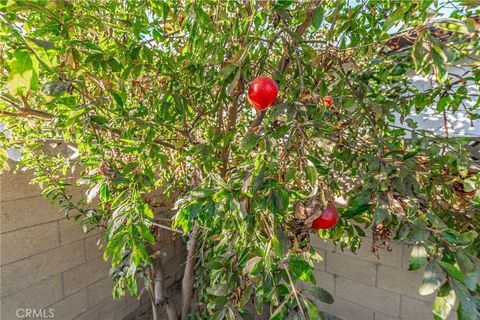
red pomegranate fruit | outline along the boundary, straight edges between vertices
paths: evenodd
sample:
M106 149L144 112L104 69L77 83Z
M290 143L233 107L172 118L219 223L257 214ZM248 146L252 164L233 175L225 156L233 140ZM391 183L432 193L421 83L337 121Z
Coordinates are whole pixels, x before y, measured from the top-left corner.
M251 83L248 92L248 101L252 104L255 109L260 110L265 109L274 103L278 93L278 86L272 78L264 76L262 76L254 79Z
M333 103L333 99L329 96L325 96L324 98L323 96L323 104L328 107L332 107Z
M329 229L335 226L338 222L340 217L333 203L329 203L326 208L319 217L312 222L312 227L316 230L325 229Z

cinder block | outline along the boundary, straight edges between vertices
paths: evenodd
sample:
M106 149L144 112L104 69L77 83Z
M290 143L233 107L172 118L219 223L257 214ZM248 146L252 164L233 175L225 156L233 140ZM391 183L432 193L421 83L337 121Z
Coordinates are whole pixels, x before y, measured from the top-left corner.
M392 292L373 287L354 281L337 277L336 280L336 284L335 295L346 300L351 301L368 308L391 316L398 317L400 309L400 295Z
M85 312L78 316L75 320L122 320L126 315L125 301L121 300L112 300L111 298L107 298L100 302L94 307L89 309Z
M401 315L401 319L416 320L433 319L432 307L432 303L427 302L402 296L402 303L400 315Z
M1 237L1 264L4 265L48 250L59 246L58 229L57 222L52 222L50 223L44 224L2 234ZM32 214L36 214L33 211Z
M149 310L147 309L152 307L148 306L142 306L139 300L136 300L135 303L133 303L127 304L124 308L123 306L123 311L120 313L121 319L126 319L133 314L138 314L136 313L142 310ZM132 319L137 319L135 318L134 318Z
M89 261L84 264L68 270L63 273L64 289L65 295L69 295L74 293L90 285L107 276L110 266L109 262L106 262L102 259L97 259L95 260Z
M37 309L45 308L62 299L62 287L60 275L57 275L27 288L2 299L1 304L2 319L18 319L16 314L19 309Z
M401 270L387 266L379 265L377 272L377 287L391 291L420 300L428 301L432 302L436 298L434 294L427 296L423 296L418 293L419 288L422 282L423 273L423 269L414 271Z
M408 297L402 296L401 313L401 320L417 320L432 319L433 315L432 308L433 302L422 301ZM452 311L447 319L450 320L457 320L457 316L456 307Z
M186 246L184 241L182 238L178 237L175 241L174 243L175 251L175 255L177 255L184 254L186 251Z
M126 303L128 305L137 305L138 308L141 304L141 300L140 297L133 297L127 292L126 296L122 298ZM143 286L140 286L139 289L139 294L143 287Z
M87 235L88 234L84 233L82 227L79 222L72 220L67 219L63 219L59 221L60 239L60 243L63 245L71 242L80 240L86 237Z
M320 249L326 251L335 252L336 250L336 248L332 241L333 240L327 240L323 239L318 236L314 234L312 234L310 238L310 242L313 247L317 249Z
M186 260L186 256L184 255L179 255L174 257L165 263L163 263L163 265L165 273L166 287L170 286L177 278L178 273L180 273L182 278L184 272Z
M87 288L88 296L88 306L91 307L96 305L100 302L104 300L109 297L113 299L112 296L113 283L111 279L107 277L100 280L91 285Z
M67 245L53 249L48 251L28 258L21 261L15 262L1 268L1 278L2 282L1 291L1 296L3 297L10 294L44 280L52 276L79 265L84 262L84 245L83 241L78 241Z
M319 303L319 309L325 313L336 317L345 320L373 320L374 315L374 311L367 308L358 304L339 298L335 298L335 302L332 304Z
M103 235L99 234L95 234L95 235L88 236L85 240L86 253L86 257L87 261L93 260L95 259L102 258L105 246L104 247Z
M1 174L0 177L1 192L0 193L0 201L7 201L31 197L40 195L41 191L40 187L36 184L30 184L31 179L33 178L32 171L24 172L20 171L15 174L11 171L6 171ZM14 164L13 162L9 162L13 171Z
M330 292L333 296L335 293L335 276L332 274L319 270L315 269L314 271L314 275L317 283L316 286L321 287L325 289Z
M397 317L391 316L390 315L386 315L382 313L378 312L375 312L374 319L375 320L398 320L401 318Z
M50 205L48 200L39 196L40 197L33 197L8 201L2 201L0 210L2 222L0 226L1 233L7 232L44 223L62 219L63 215L59 211L59 207Z
M333 274L338 275L342 277L354 280L371 285L375 285L376 267L374 263L359 259L339 253L327 252L326 263L326 271Z
M86 290L82 290L69 296L58 302L49 307L53 309L54 319L71 320L83 312L87 311L87 295Z
M392 251L380 250L379 255L380 259L371 251L372 239L370 238L365 238L361 246L355 254L348 249L346 247L343 253L350 256L354 256L365 260L373 262L378 264L387 265L400 269L402 268L403 246L402 244L396 242L392 242L390 248L391 246ZM340 248L339 250L336 252L340 252Z

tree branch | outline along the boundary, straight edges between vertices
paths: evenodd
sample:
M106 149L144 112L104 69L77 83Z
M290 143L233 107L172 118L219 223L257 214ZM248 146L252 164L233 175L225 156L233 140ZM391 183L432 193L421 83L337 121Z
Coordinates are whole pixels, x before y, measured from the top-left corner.
M187 257L185 269L183 278L182 283L182 295L181 318L182 320L186 320L189 312L193 296L193 288L194 272L193 268L195 263L195 259L193 259L195 252L196 244L199 228L196 224L190 234L190 238L187 244Z
M291 44L289 46L292 50L296 50L299 44L301 38L304 34L310 25L315 10L322 1L323 0L317 0L313 1L306 15L305 21L299 26L295 30L297 37L293 37ZM288 68L291 62L290 54L286 52L282 57L279 64L278 71L279 75L282 76ZM265 117L266 111L262 110L258 112L256 117L250 126L248 133L254 132L262 123Z
M162 259L158 259L156 263L155 269L154 288L154 299L155 306L162 306L166 312L169 320L178 320L178 316L175 305L171 299L167 295L165 283L165 274L161 260Z

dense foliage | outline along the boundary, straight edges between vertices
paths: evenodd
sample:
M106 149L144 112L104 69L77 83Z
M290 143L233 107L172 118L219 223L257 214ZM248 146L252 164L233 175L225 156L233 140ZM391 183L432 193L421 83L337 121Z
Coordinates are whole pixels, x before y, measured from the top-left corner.
M320 236L356 251L367 229L374 233L375 251L386 247L393 238L415 245L410 260L410 270L426 267L421 294L438 293L432 310L436 319L445 319L457 302L459 319L478 319L480 306L478 279L480 272L480 177L465 147L469 138L455 138L444 133L421 130L409 115L433 106L433 113L441 117L461 109L473 120L480 118L478 96L470 93L480 83L478 21L478 8L471 2L393 1L267 1L162 0L110 1L73 0L39 1L9 0L1 3L1 82L2 166L7 167L7 149L21 150L20 167L33 169L45 195L64 208L64 213L89 228L101 228L106 243L104 257L111 260L115 296L123 295L127 288L133 295L148 284L148 269L153 260L149 245L155 243L155 230L160 224L180 230L186 236L195 229L195 315L205 319L229 319L267 314L279 320L295 309L299 318L323 318L313 298L332 303L331 294L313 286L309 292L297 289L299 281L315 282L312 265L321 258L309 245L309 224L303 210L313 202L323 206L342 197L347 205L339 210L342 218L334 228L318 232ZM275 78L280 90L275 105L264 111L255 111L245 98L249 82L261 74ZM148 194L161 191L173 208L172 225L156 216ZM430 84L423 92L412 83L414 74L427 77ZM77 188L89 188L84 199L73 201L71 194ZM453 75L449 70L454 64L465 71ZM331 97L333 105L322 102L325 96Z

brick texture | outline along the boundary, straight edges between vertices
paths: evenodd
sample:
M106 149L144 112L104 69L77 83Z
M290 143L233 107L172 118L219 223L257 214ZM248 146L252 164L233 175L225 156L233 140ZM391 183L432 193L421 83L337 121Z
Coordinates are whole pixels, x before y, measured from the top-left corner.
M374 263L358 259L352 264L352 258L346 255L341 253L331 252L327 252L326 259L326 271L344 278L349 279L355 280L372 286L375 284L376 266Z
M392 267L380 265L377 272L377 286L380 288L395 292L403 295L412 297L417 300L423 300L433 302L435 295L423 296L418 293L419 288L422 282L423 270L411 271L401 270Z
M65 295L69 295L81 289L94 283L103 278L108 274L109 266L103 259L99 258L93 260L74 268L70 269L63 273L64 289Z
M408 259L412 250L411 246L395 242L391 244L391 251L384 250L380 251L380 260L370 250L372 240L367 229L367 236L357 252L353 253L347 249L343 250L336 246L329 240L324 240L316 236L312 236L311 243L318 253L324 257L324 261L317 263L314 272L317 279L317 285L323 287L335 296L335 304L329 305L319 302L318 306L334 319L353 320L364 318L378 320L424 320L432 318L432 305L435 295L421 296L418 291L423 275L423 269L414 271L408 271ZM305 290L311 285L305 283L300 287ZM456 315L452 313L449 319L456 319Z
M0 217L2 221L0 229L1 282L1 305L2 319L16 319L15 311L19 308L52 308L56 319L95 320L121 320L137 309L148 307L148 299L139 300L130 297L115 301L111 297L112 281L107 277L109 266L102 258L103 247L98 248L97 241L103 236L98 233L84 233L77 223L65 220L56 207L49 204L47 200L40 197L40 191L37 186L27 184L31 176L28 172L17 174L5 173L0 176ZM318 286L325 288L335 297L335 303L331 305L318 302L319 308L334 319L349 320L423 320L432 318L431 308L433 296L425 297L419 295L418 290L423 270L412 272L406 270L411 247L396 243L392 245L392 252L382 251L379 259L370 252L371 237L367 237L358 252L354 254L346 249L342 251L329 240L324 240L313 234L311 241L312 245L324 260L317 264L314 272ZM172 238L166 231L162 236L158 245L167 275L167 285L181 279L186 258L183 240L179 238ZM304 283L299 289L306 289L310 286ZM450 320L457 318L452 314Z
M1 303L2 309L1 311L2 315L2 319L17 319L16 312L20 309L34 308L36 309L45 308L54 303L62 299L62 284L60 275L57 275L48 279L31 286L27 290L22 290L5 298L3 298Z
M36 225L61 219L62 215L58 211L58 207L49 205L51 204L42 197L36 196L38 197L33 197L1 202L1 207L0 211L2 212L0 228L1 233L2 233Z
M337 278L336 281L336 288L335 292L336 296L361 305L371 309L381 311L388 315L398 317L400 312L400 300L401 296L395 293L370 286L365 284L350 280L341 278Z
M1 262L3 266L10 263L59 246L58 227L57 222L53 222L44 224L2 234L1 239L2 250L1 251Z
M39 187L28 183L32 176L29 172L14 174L7 172L0 175L0 209L1 303L1 319L19 319L16 314L18 309L21 314L23 309L33 309L37 312L43 312L48 316L51 309L56 320L121 320L137 309L141 310L149 307L148 299L139 300L129 297L114 301L111 296L112 282L108 277L109 263L102 259L104 246L98 247L96 242L103 237L99 232L84 233L81 227L74 221L66 220L55 205L50 205L49 201L41 197ZM165 237L166 243L160 244L168 275L167 284L181 279L183 267L181 264L185 262L185 251L182 239L174 239L168 243L169 238ZM81 192L77 191L74 195L76 199Z
M2 282L1 291L3 297L21 289L25 288L43 280L84 263L84 247L83 242L76 242L62 247L56 248L46 252L30 257L27 262L23 261L14 262L2 268L1 277Z

